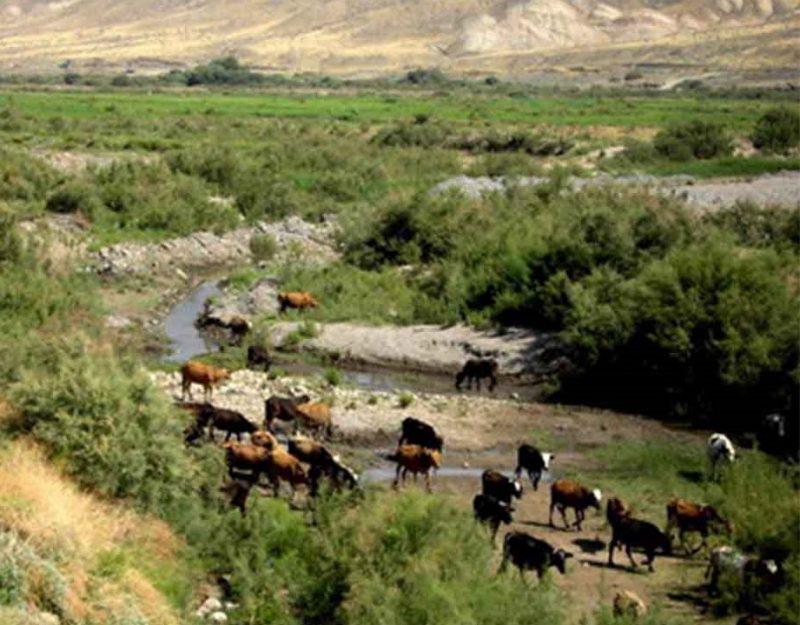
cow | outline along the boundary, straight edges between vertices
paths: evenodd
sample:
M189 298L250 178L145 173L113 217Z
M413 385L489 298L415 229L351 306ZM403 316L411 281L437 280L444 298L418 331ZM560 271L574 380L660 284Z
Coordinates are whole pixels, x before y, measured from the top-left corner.
M209 440L214 440L214 428L220 429L226 433L225 442L228 442L231 436L235 433L237 441L241 442L243 432L251 434L256 431L257 426L251 422L239 412L233 410L215 407L206 403L198 416L197 415L196 426L202 433L203 428L208 427L208 434Z
M439 467L441 463L441 452L417 445L400 445L394 453L389 455L387 459L397 463L396 476L393 484L393 488L398 488L401 478L404 485L407 473L411 471L416 482L417 474L421 473L425 475L426 489L431 492L431 472Z
M493 391L497 384L498 362L494 359L469 359L462 368L456 375L455 386L459 391L464 380L467 379L467 387L470 391L474 380L478 391L481 391L481 378L488 378L490 379L489 392Z
M545 571L550 567L554 567L564 575L566 571L566 560L574 556L562 549L556 549L547 543L526 533L514 531L507 533L504 539L502 559L498 573L504 572L509 560L518 568L521 578L525 570L535 570L538 578L542 577Z
M312 439L304 437L294 437L288 440L288 452L310 466L308 473L310 492L313 497L317 495L320 478L324 476L328 477L334 489L339 490L344 487L351 488L356 488L358 484L358 475L320 443Z
M712 479L718 478L718 467L720 463L731 463L735 460L736 454L734 446L728 437L720 433L714 433L707 439L707 453L711 468L711 473Z
M491 538L492 544L494 544L499 527L501 523L508 524L512 523L512 517L513 507L491 496L482 494L477 494L473 500L473 510L475 518L482 523L487 523L491 530Z
M590 490L584 487L574 480L569 478L562 478L551 484L551 500L549 512L549 525L554 528L553 517L553 512L557 507L561 515L566 529L570 528L566 516L566 509L572 507L575 511L576 522L573 524L580 532L582 523L585 518L585 510L590 506L600 511L600 503L603 495L599 489Z
M677 527L679 531L680 542L685 552L691 555L695 554L703 547L708 547L707 542L708 535L714 526L721 526L729 536L732 531L732 525L726 520L722 518L713 506L694 503L684 499L676 498L668 503L666 508L667 520L666 534L671 537L672 531ZM694 551L690 551L685 542L685 536L686 532L699 532L702 538L701 543Z
M483 472L481 477L482 493L510 505L513 498L521 499L523 490L521 483L517 479L511 480L498 471L488 469Z
M656 552L659 548L667 555L671 554L671 543L669 537L658 529L654 524L628 516L620 516L612 526L612 538L609 544L608 566L614 566L613 555L615 547L623 545L634 570L638 566L632 555L633 547L643 549L647 557L645 563L650 571L654 571L653 564Z
M403 419L401 426L401 435L398 441L398 446L405 444L419 445L430 449L434 449L441 452L443 448L443 441L442 437L438 435L433 427L426 423L413 417L407 417Z
M265 458L258 466L257 473L265 472L272 485L274 497L277 497L279 493L280 481L285 481L290 485L293 499L298 486L304 485L308 485L308 477L299 460L280 446L268 452Z
M230 379L230 373L227 369L219 368L196 361L190 360L182 366L181 370L182 388L182 399L185 399L187 392L190 399L192 398L191 387L193 383L200 384L204 390L204 397L208 403L212 399L213 389L215 386L226 380Z
M247 367L250 369L254 369L257 367L263 367L263 371L268 371L272 363L268 350L264 347L260 345L250 345L247 350Z
M330 406L322 402L303 402L295 405L295 421L296 429L305 429L316 433L320 433L329 439L333 433L333 429Z
M527 473L532 484L534 491L538 490L538 486L543 472L550 470L550 461L556 457L552 454L547 452L543 453L530 444L523 444L518 449L517 456L518 460L515 472L515 477L519 479L524 469Z
M293 421L297 415L296 405L309 402L310 399L308 395L293 397L287 397L271 396L265 402L265 410L264 427L268 430L273 431L273 424L276 419L286 421Z
M316 308L318 303L314 296L308 292L302 291L296 292L282 292L278 294L279 311L282 313L288 308L303 310L307 308Z
M776 562L771 559L764 559L753 556L747 556L731 546L720 546L712 550L709 556L709 564L704 575L709 581L709 593L715 596L719 591L719 581L723 573L734 576L742 583L754 581L769 588L773 587L779 582L780 571Z
M229 496L229 505L239 509L241 516L246 516L246 505L248 498L255 483L254 477L250 475L236 474L235 478L232 479L223 484L219 489Z

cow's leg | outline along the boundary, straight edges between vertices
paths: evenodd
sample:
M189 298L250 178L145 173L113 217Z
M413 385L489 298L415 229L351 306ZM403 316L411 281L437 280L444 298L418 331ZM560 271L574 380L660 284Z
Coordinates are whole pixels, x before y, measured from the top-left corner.
M182 400L185 400L187 393L190 400L192 399L191 385L191 381L187 379L182 380Z
M529 478L533 485L534 491L538 491L538 487L541 477L541 472L534 472L529 470L528 473Z
M549 510L549 525L554 528L553 517L553 512L555 505L556 504L551 502Z
M231 431L227 431L226 436L225 434L224 442L227 443L232 435L234 433ZM241 440L240 437L237 436L237 437L240 443Z
M616 545L616 540L612 535L612 539L609 544L608 565L609 567L614 566L613 557L614 550Z
M566 507L562 505L559 505L558 507L561 514L565 529L567 529L568 530L570 526L567 520L566 513Z
M476 386L477 392L480 392L481 390L481 378L479 375L475 377L476 382Z
M431 493L431 474L430 470L425 473L426 488L427 492Z
M397 489L399 486L400 476L402 468L402 466L398 464L396 470L396 474L395 479L393 483L393 488Z
M648 547L646 554L648 559L645 563L647 565L650 572L654 572L654 568L653 564L655 556L655 552L652 547Z
M635 569L637 568L637 564L634 559L632 555L632 549L630 544L626 544L628 545L625 545L625 550L633 568Z
M493 392L497 384L497 380L495 376L491 374L490 378L489 391Z
M500 524L499 520L493 518L490 523L491 533L491 542L493 546L496 544L496 536L498 532Z
M214 427L213 422L209 422L208 428L209 430L209 440L214 442L215 438Z
M581 525L585 517L584 513L583 511L576 508L575 511L576 516L575 527L579 530L577 531L581 531L582 529Z

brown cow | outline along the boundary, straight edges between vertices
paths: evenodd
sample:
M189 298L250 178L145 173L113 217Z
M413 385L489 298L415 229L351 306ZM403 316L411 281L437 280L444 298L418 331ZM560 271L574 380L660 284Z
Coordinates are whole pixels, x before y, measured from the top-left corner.
M714 507L695 503L679 498L674 498L666 506L667 516L667 523L666 534L671 537L672 532L677 526L679 533L679 538L682 547L687 554L693 555L704 547L708 548L707 539L713 526L722 527L727 534L731 535L733 527L729 522L721 517ZM685 541L686 532L698 532L701 536L701 543L696 549L690 550Z
M281 447L278 447L269 452L264 460L259 466L259 472L265 472L273 487L273 494L277 497L279 493L280 481L288 482L292 490L292 497L293 499L298 486L308 484L308 479L306 473L298 459Z
M192 398L191 387L192 383L200 384L204 390L204 397L207 402L211 400L213 392L213 387L223 381L230 379L230 373L227 369L219 368L197 361L188 361L181 367L182 385L182 399L185 399L187 392L190 399Z
M406 474L410 471L414 476L415 482L418 473L423 473L425 476L427 490L430 492L431 488L431 471L439 467L441 463L441 452L423 447L418 445L400 445L395 452L386 458L397 463L396 477L393 486L397 488L402 477L403 485L405 482Z
M295 424L300 428L309 430L313 432L321 432L329 439L332 434L332 423L330 406L322 402L307 402L296 405Z
M585 517L585 510L589 507L593 507L599 510L602 496L600 489L589 490L571 478L562 478L551 484L551 501L549 513L549 525L554 527L553 518L553 509L558 508L563 520L566 530L570 527L566 518L566 509L572 507L575 511L576 520L573 525L580 531L582 522Z
M316 308L319 304L312 294L306 291L299 291L295 292L282 292L277 295L281 313L290 308L301 310L308 308Z

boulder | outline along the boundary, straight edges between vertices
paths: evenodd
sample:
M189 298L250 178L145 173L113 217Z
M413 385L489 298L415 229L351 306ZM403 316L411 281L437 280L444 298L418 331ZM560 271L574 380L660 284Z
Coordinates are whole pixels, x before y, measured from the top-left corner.
M631 591L624 590L617 593L614 599L613 606L614 615L617 616L637 619L646 615L647 611L647 607L643 600L637 595Z

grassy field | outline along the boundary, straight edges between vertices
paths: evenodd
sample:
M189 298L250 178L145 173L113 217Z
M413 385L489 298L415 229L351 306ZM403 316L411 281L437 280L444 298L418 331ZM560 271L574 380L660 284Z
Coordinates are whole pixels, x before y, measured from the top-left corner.
M0 93L0 107L10 100L26 114L42 119L58 116L74 119L101 119L108 117L162 118L171 116L202 115L242 118L253 117L334 120L371 123L407 119L423 114L450 121L474 124L485 122L499 123L589 126L609 126L627 128L656 128L690 119L719 122L739 131L756 120L771 104L764 100L672 96L658 97L631 97L578 95L573 97L504 97L400 93L378 94L332 95L308 93L295 95L266 93L250 94L207 92L137 92L93 93L60 91L56 93L10 92Z

